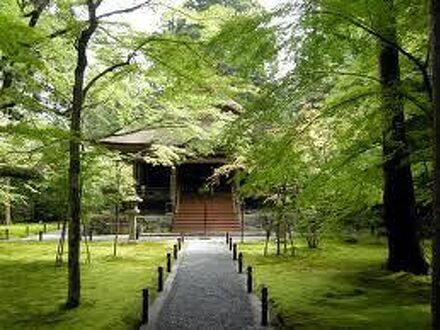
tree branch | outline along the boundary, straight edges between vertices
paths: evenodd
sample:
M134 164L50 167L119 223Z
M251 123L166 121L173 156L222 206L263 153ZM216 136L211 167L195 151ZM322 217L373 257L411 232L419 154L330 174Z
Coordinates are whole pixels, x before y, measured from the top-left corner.
M98 17L97 15L97 19L100 19L108 17L115 15L123 14L132 12L137 10L143 7L151 2L151 0L147 0L149 1L145 1L137 5L123 9L117 10L99 15Z
M39 3L34 5L36 6L34 10L25 16L26 17L30 17L29 24L28 22L29 27L35 27L37 24L40 17L44 10L48 5L49 4L49 0L44 0Z
M140 49L146 45L149 41L147 38L146 40L141 43L127 56L127 60L126 61L115 64L107 68L98 74L93 78L90 81L83 90L84 98L92 86L100 79L106 75L114 71L119 68L130 65L133 58Z
M389 40L381 34L369 26L361 20L335 11L327 10L320 11L316 11L317 14L321 13L322 14L332 15L340 18L363 30L369 34L373 36L392 47L412 62L422 74L424 83L428 94L429 99L432 100L432 89L431 82L427 67L423 61L418 58L407 51L395 42Z
M130 59L126 60L128 61L121 62L113 65L107 68L98 74L93 78L90 81L83 90L84 98L92 86L100 79L106 75L114 71L119 68L129 65L130 65Z
M55 31L48 35L49 38L52 39L53 39L66 34L67 32L71 30L72 29L68 29L67 28L63 29Z

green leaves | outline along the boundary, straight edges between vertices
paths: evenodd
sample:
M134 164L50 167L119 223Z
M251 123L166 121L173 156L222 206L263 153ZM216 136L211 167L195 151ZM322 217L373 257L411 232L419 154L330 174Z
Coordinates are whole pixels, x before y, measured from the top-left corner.
M0 3L0 35L2 36L0 39L0 56L8 58L12 62L18 62L26 65L38 63L35 53L35 47L38 41L41 41L42 35L34 29L28 26L27 22L24 20L22 14L15 1L7 0Z

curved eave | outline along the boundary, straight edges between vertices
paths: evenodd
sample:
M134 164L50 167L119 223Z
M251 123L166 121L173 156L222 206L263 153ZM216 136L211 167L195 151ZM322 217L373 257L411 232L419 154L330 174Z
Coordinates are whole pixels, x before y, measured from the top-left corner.
M149 145L142 143L129 143L131 144L125 143L109 142L100 140L100 143L109 149L119 151L125 153L131 153L143 151L147 149L148 149Z

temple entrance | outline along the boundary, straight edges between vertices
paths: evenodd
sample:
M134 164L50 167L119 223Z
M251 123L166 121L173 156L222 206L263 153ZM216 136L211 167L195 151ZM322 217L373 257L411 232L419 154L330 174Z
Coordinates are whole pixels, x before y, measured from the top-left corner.
M221 192L226 193L231 191L231 187L226 178L222 178L216 183L211 185L209 181L210 177L214 174L215 169L223 165L219 163L208 164L198 163L192 164L182 164L179 168L178 172L180 185L180 190L182 194L203 194Z
M195 233L204 234L229 231L236 231L240 230L240 223L238 219L236 206L234 202L231 185L229 183L227 178L223 178L214 182L210 182L211 178L214 173L215 169L222 165L221 163L190 163L188 164L183 164L178 168L179 196L175 210L172 228L173 232Z

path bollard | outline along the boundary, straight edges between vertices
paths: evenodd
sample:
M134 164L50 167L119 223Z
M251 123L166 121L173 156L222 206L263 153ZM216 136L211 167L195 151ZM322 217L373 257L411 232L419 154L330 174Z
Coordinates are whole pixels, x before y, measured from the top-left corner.
M47 224L44 224L43 227L43 232L46 233L47 233Z
M92 241L93 239L93 231L91 227L89 230L89 241Z
M233 259L234 261L237 260L237 243L234 243L233 246Z
M178 249L180 252L181 248L181 244L182 244L181 238L179 238L177 239L178 245Z
M241 273L243 272L243 254L240 252L238 256L238 272Z
M181 233L181 237L182 245L184 243L185 239L184 235L185 234Z
M43 241L43 231L39 231L39 241Z
M5 239L8 240L9 240L9 229L5 229Z
M173 247L173 255L174 259L177 259L178 257L178 248L176 244L174 244Z
M30 235L30 231L29 226L26 226L26 236L28 237Z
M229 240L229 234L230 233L226 232L226 244L228 244Z
M163 291L163 267L159 266L158 269L158 290L156 291L160 292Z
M252 293L253 284L252 273L252 268L253 267L249 266L247 268L247 291L248 293Z
M262 310L261 308L262 313L261 318L261 325L263 326L267 326L268 324L268 289L267 287L263 287L261 292Z
M146 289L143 289L143 296L142 313L142 324L147 324L149 320L149 291L146 287Z
M171 253L167 253L167 260L166 269L169 274L171 271Z
M136 240L139 240L140 232L139 228L136 228L135 237Z
M232 238L229 238L229 250L232 251Z

